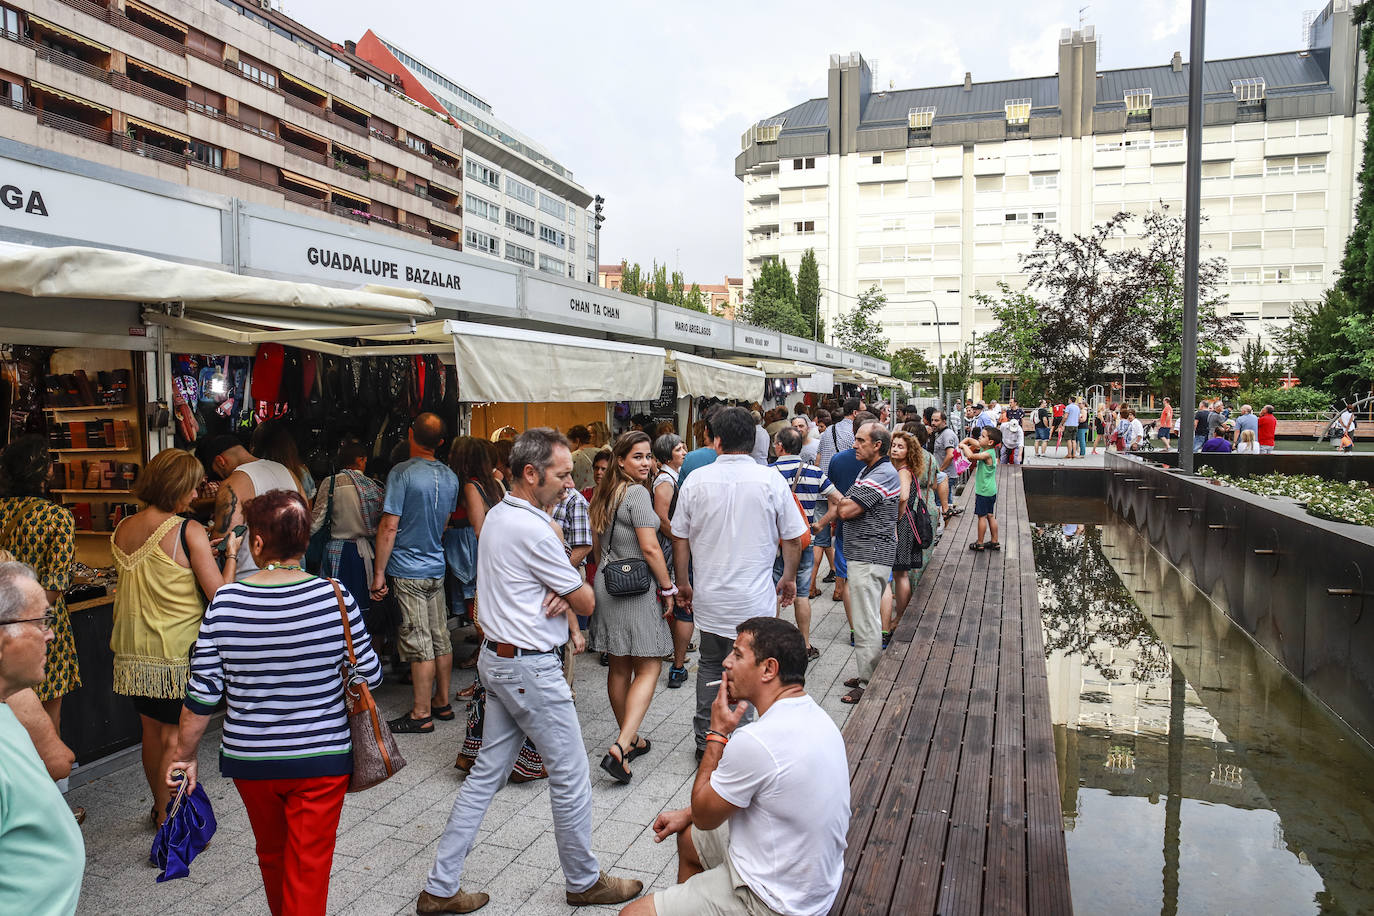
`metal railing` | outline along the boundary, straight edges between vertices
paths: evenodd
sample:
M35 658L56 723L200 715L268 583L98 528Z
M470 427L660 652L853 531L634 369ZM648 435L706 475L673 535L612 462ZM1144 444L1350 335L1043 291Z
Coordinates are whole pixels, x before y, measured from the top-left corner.
M279 141L286 151L319 164L324 165L330 164L326 154L294 143L288 140L282 139Z

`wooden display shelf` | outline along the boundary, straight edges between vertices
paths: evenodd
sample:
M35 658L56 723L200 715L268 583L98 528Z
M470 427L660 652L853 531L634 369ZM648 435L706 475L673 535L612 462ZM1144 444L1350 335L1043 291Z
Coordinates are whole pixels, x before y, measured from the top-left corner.
M77 412L110 411L121 411L135 409L139 406L136 404L120 404L118 405L63 406L48 406L43 409L52 412Z
M50 449L50 451L58 453L113 453L136 452L140 450L135 446L121 448L117 447L57 448Z
M49 491L58 494L104 495L131 495L133 491L129 489L53 489Z

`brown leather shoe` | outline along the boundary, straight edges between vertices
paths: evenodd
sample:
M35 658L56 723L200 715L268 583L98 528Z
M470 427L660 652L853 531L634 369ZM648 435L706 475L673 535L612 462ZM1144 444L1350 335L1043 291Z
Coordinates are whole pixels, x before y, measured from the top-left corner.
M490 899L488 894L466 892L460 889L454 896L441 898L424 891L420 893L415 910L418 914L467 913L475 911L488 903Z
M613 877L602 871L596 883L581 893L566 892L566 903L575 906L622 903L636 897L643 891L643 881Z

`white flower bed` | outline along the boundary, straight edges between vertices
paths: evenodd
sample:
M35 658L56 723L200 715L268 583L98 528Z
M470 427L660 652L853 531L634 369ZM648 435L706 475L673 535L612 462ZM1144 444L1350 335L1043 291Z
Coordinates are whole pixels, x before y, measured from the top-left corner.
M1374 490L1369 483L1359 481L1343 482L1306 475L1293 475L1277 473L1246 477L1236 477L1219 473L1209 466L1203 466L1198 471L1199 475L1223 482L1262 496L1287 498L1303 504L1308 514L1324 519L1374 527Z

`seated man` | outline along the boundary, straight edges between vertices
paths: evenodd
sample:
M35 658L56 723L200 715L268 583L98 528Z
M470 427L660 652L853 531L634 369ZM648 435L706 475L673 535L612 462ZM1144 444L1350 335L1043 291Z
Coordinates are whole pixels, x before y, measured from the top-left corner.
M660 814L653 825L658 842L676 833L679 858L678 885L639 899L621 911L622 916L783 913L810 916L827 913L840 887L850 812L849 780L844 743L832 719L803 691L807 654L799 631L790 622L772 617L753 617L740 624L711 713L711 726L688 808ZM758 720L737 728L750 702L757 708Z

